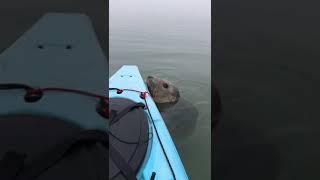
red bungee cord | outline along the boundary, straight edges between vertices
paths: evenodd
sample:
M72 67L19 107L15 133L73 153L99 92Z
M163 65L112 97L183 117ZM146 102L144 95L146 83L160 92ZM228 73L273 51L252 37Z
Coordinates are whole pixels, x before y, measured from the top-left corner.
M132 89L125 89L113 88L109 88L109 90L116 90L118 95L119 94L123 93L123 91L131 91L140 93L140 97L141 99L145 99L147 95L148 94L150 94L146 91L140 91Z

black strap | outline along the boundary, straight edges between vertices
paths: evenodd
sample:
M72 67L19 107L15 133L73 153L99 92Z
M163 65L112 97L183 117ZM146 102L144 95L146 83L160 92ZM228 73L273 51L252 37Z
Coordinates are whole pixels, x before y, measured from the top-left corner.
M110 112L110 118L111 120L115 118L113 117L116 117L117 113L117 111L111 109Z
M24 160L26 156L23 154L18 153L14 151L8 151L0 162L0 179L3 180L10 180L15 178L16 177L23 166L24 164Z
M115 161L113 161L123 174L126 178L128 180L137 180L136 176L133 169L131 168L130 164L126 161L124 159L118 151L113 148L113 147L109 145L110 157Z
M80 143L87 142L98 141L108 147L109 145L109 138L107 133L105 132L100 131L96 130L86 130L88 131L84 131L77 135L72 137L71 138L56 146L50 151L46 153L41 155L38 159L34 160L30 165L23 168L17 179L18 180L30 180L34 179L38 176L43 172L53 165L62 158L69 149L75 145Z
M156 175L155 171L154 173L153 171L152 174L150 178L150 180L154 180Z
M140 107L144 108L146 106L142 103L134 103L121 110L120 112L116 113L116 115L111 118L110 125L114 124L115 123L130 111L135 108L139 108Z
M78 144L82 144L86 142L98 142L102 143L105 147L109 148L109 152L112 159L128 180L136 180L135 174L133 170L128 163L123 158L120 153L109 144L109 137L107 133L102 131L94 130L88 130L80 133L68 139L62 143L57 145L52 149L44 154L43 154L37 159L33 160L31 164L23 167L24 163L25 156L19 154L15 152L8 152L0 162L0 180L32 180L36 178L45 171L60 160L74 145Z

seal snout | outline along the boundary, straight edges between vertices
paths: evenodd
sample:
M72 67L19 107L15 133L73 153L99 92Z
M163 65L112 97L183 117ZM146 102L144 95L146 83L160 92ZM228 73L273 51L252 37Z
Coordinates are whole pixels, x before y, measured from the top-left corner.
M147 77L146 81L147 85L152 86L154 83L154 77L152 76L147 76Z
M180 93L178 89L176 88L174 88L174 90L171 94L173 101L173 103L179 102L178 101L180 97Z
M151 90L152 95L154 90L154 85L153 81L154 77L152 76L147 76L146 83L147 87L149 90L150 92Z

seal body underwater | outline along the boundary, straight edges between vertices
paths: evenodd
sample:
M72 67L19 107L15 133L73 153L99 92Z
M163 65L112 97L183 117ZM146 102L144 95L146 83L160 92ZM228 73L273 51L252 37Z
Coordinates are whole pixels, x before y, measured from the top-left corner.
M163 108L160 112L167 126L170 133L174 136L175 140L179 140L177 142L181 143L185 142L182 140L184 140L191 136L194 132L197 125L197 124L199 113L195 106L190 102L183 98L180 98L179 102L169 108L166 108L164 111Z
M170 81L151 76L147 76L146 83L150 93L154 100L167 126L169 131L175 139L180 139L176 142L182 142L181 139L184 139L192 135L196 126L199 113L195 106L184 98L180 97L180 93L177 87Z

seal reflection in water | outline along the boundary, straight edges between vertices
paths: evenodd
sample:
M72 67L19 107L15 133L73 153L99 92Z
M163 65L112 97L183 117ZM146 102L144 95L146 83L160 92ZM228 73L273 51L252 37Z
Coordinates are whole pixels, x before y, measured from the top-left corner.
M193 134L199 114L197 109L192 103L181 97L180 98L180 93L177 87L172 83L170 81L151 76L147 76L146 83L150 93L154 100L170 132L175 140L181 144L185 142L186 138Z

